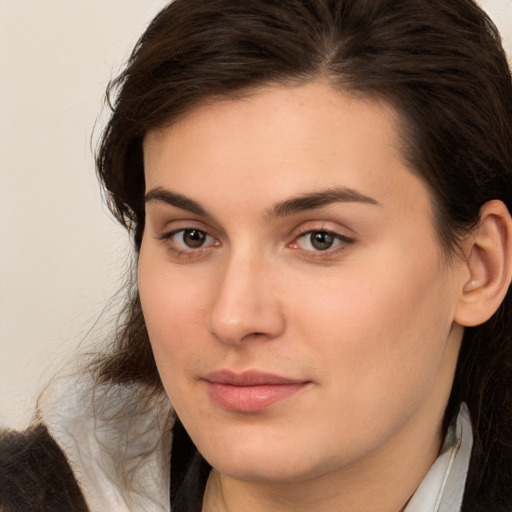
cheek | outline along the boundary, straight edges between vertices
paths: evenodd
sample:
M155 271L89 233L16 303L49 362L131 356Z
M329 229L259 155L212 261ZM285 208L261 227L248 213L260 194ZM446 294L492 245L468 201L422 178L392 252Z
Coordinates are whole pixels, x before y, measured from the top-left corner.
M398 410L406 403L414 407L432 388L441 368L452 323L452 308L444 272L437 267L438 255L425 253L406 259L391 252L386 259L384 251L379 262L368 265L362 260L358 268L354 265L351 272L335 280L339 285L327 280L321 284L322 294L306 293L296 299L297 323L302 317L303 336L312 346L312 352L320 356L319 366L323 377L337 396L338 403L345 403L353 414L372 415L377 411Z
M187 278L182 272L172 271L169 265L164 262L160 262L144 252L143 247L139 258L138 273L138 282L141 304L152 348L160 375L165 388L169 392L169 388L175 385L174 381L190 366L190 361L200 353L197 348L200 339L198 335L198 328L205 316L205 308L201 303L207 295L203 284L204 280Z

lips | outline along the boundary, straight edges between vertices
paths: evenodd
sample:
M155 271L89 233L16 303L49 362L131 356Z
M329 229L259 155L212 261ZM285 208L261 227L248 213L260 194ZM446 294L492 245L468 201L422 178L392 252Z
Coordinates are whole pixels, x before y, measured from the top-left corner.
M204 378L210 396L217 405L226 410L235 412L252 413L262 411L308 387L312 383L309 381L292 379L268 373L256 371L248 371L241 373L236 373L226 370L221 370L209 374Z

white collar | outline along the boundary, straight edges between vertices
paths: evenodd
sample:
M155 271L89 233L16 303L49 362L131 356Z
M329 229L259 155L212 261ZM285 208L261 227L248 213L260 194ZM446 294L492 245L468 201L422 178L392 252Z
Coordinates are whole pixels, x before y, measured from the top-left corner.
M462 404L455 422L450 425L444 442L439 455L404 510L404 512L458 512L461 508L465 485L471 454L473 439L470 417L466 404Z
M75 377L58 378L46 391L41 402L41 419L66 456L82 491L90 512L170 512L170 453L172 438L172 408L166 395L162 393L148 397L141 385L96 386L88 377ZM463 403L456 421L450 426L440 454L405 508L403 512L458 512L461 506L473 439L468 409Z
M95 386L89 378L64 377L56 380L45 392L41 401L41 419L47 426L50 433L64 452L85 498L89 512L170 512L170 454L172 435L171 407L167 396L162 393L148 397L142 386L138 385Z

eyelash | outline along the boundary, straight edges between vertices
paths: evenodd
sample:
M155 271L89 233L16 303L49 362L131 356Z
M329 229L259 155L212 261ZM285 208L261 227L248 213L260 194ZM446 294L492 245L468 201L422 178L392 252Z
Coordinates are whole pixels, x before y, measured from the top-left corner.
M328 229L303 229L287 247L300 251L305 257L312 259L328 258L333 256L346 249L346 245L354 243L354 239ZM220 244L213 236L209 235L207 231L192 227L173 230L156 238L166 243L167 249L177 257L186 257L190 258L199 257L212 246L219 246ZM305 249L298 246L298 240L305 239L312 236L314 234L322 234L320 235L331 237L335 244L334 248L330 246L325 249ZM206 245L201 245L195 248L189 247L178 247L173 239L177 235L181 234L182 238L186 233L191 233L193 232L200 234L207 241L209 237L213 242ZM187 244L182 240L183 245Z
M305 229L297 235L294 240L289 246L297 250L301 251L303 255L311 259L316 259L332 257L345 250L347 246L354 243L354 239L328 229ZM312 236L314 234L320 234L332 237L334 243L339 242L333 247L329 247L323 250L319 249L315 250L303 249L297 246L297 241L301 239L305 239ZM311 244L311 238L309 243Z
M192 227L177 229L159 236L158 239L166 243L167 249L178 257L187 257L191 258L199 256L212 245L216 246L221 245L215 239L204 230ZM210 238L215 242L207 246L202 245L196 248L188 247L179 248L173 238L177 235L181 233L183 238L188 231L188 233L195 232L199 233L207 239ZM186 244L182 241L184 245Z

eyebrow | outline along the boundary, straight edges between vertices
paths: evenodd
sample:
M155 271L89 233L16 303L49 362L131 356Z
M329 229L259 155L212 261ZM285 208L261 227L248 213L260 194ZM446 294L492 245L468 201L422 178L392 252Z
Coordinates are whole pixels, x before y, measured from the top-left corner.
M381 206L378 201L355 190L347 187L339 187L303 194L283 201L276 204L266 211L268 218L280 218L335 203L351 203L353 202ZM162 202L197 215L212 218L214 217L199 203L181 194L159 187L149 191L145 196L145 203L156 202Z
M294 198L286 200L275 205L267 211L268 216L272 218L283 217L335 203L351 203L353 202L380 206L378 201L355 190L347 187L337 187L310 193L306 193Z
M149 191L145 196L145 203L156 202L162 202L178 208L184 210L188 211L199 216L212 217L212 215L199 203L181 194L173 192L169 190L159 187Z

